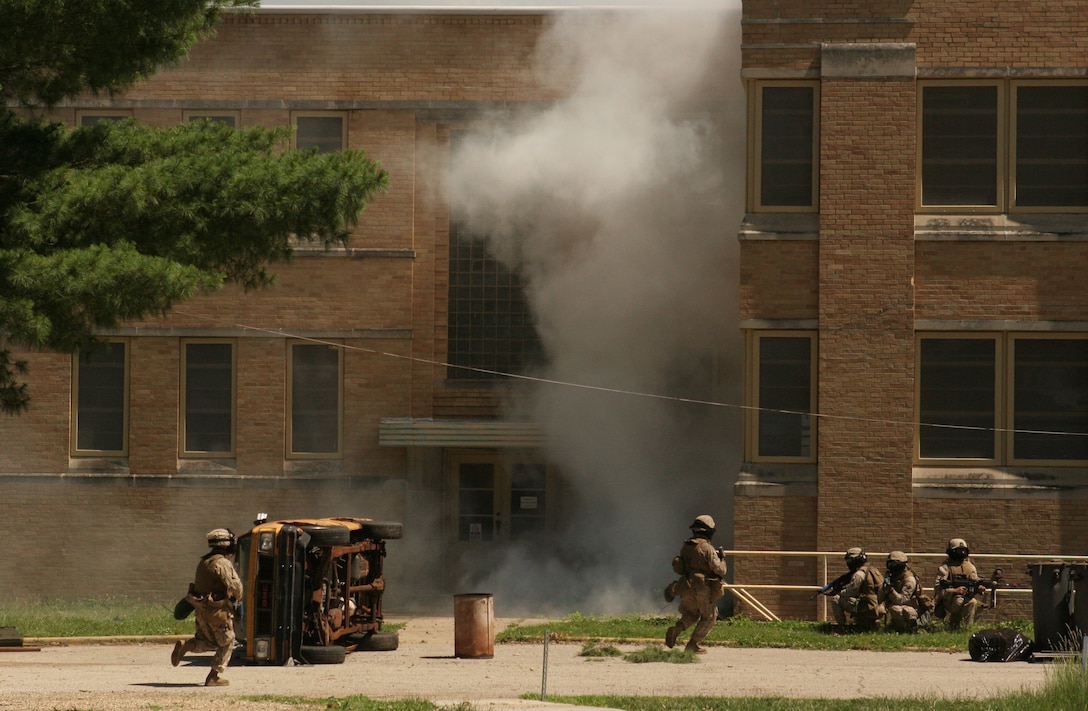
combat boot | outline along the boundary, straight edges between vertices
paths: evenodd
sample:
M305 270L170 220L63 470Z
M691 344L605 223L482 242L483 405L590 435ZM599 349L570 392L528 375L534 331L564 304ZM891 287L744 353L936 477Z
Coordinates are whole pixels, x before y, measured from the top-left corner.
M680 631L676 626L672 626L667 629L665 637L665 646L672 649L675 645L677 636L678 636Z
M206 687L215 686L225 686L229 685L229 680L219 677L218 673L214 670L212 670L206 679L204 684Z
M176 641L174 648L171 654L171 660L172 666L177 667L181 661L184 655L185 649L184 643L181 641Z
M706 648L702 647L698 644L693 642L689 642L685 647L685 652L690 652L696 654L706 654L707 651Z

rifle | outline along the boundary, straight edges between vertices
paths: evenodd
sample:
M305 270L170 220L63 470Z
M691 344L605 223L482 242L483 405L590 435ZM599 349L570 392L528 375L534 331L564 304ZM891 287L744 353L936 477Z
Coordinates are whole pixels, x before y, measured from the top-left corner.
M818 590L808 599L813 600L820 595L831 595L838 594L849 582L853 576L855 571L847 571Z
M938 590L952 589L962 587L968 588L965 594L969 597L974 596L987 589L987 581L973 579L965 575L956 575L948 579L938 581Z

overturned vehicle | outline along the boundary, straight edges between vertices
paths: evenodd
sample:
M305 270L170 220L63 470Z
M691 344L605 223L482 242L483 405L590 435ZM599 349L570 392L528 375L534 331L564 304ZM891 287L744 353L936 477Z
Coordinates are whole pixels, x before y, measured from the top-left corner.
M382 597L385 586L383 568L387 540L400 539L403 529L402 524L361 518L325 518L270 521L260 513L252 529L238 538L238 565L244 591L237 633L242 643L238 652L247 662L282 665L292 659L307 664L342 664L348 652L358 650L386 651L398 648L397 634L382 631Z

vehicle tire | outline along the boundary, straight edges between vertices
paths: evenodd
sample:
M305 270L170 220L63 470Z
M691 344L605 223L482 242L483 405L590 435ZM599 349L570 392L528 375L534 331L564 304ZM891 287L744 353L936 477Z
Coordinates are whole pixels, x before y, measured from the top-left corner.
M302 645L300 651L300 660L306 663L315 665L324 664L341 664L345 661L347 652L344 647L337 645L320 646L306 645Z
M399 645L399 637L397 633L393 632L374 632L363 635L353 636L353 641L356 645L358 651L393 651L397 649Z
M367 521L361 523L361 532L365 537L389 540L401 539L403 533L403 524L399 522L385 521Z
M310 536L310 541L307 547L321 547L339 545L346 545L350 543L350 531L346 528L339 526L308 525L298 527Z

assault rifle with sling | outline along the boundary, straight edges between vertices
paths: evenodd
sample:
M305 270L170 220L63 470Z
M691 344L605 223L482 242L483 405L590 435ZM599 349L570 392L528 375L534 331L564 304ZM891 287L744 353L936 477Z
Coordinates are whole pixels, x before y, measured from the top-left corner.
M849 582L853 576L855 571L848 571L822 587L808 599L813 600L820 595L834 595L839 593Z

